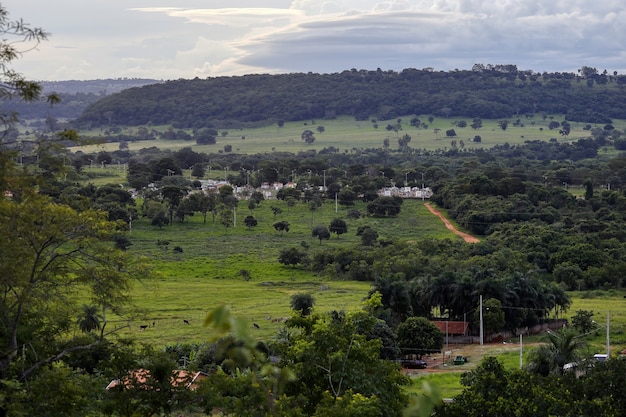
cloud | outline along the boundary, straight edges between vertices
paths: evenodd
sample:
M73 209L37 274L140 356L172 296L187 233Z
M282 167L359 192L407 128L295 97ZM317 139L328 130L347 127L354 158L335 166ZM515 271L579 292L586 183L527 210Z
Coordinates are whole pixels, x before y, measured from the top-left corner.
M7 0L1 4L14 16L52 32L51 39L16 62L15 68L30 78L41 79L96 78L116 77L187 78L265 72L337 72L352 68L400 70L406 68L434 67L441 70L470 68L474 63L515 64L520 68L541 71L574 71L584 65L623 72L626 30L621 23L626 21L626 11L621 0L359 0L264 0L261 8L256 0L152 0L147 8L145 0L110 0L106 3L75 0L30 0L28 6L19 0Z

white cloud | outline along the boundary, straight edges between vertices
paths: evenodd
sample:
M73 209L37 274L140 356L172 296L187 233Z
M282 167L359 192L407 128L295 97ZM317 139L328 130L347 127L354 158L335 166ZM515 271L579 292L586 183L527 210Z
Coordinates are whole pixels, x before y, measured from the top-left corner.
M50 40L15 63L17 70L34 79L104 78L113 77L187 78L262 72L336 72L351 68L390 69L433 67L439 69L470 68L475 62L517 64L519 68L541 71L574 71L584 64L623 72L626 34L626 12L620 0L349 0L265 0L259 4L258 0L152 0L147 8L143 0L84 1L80 0L28 0L7 0L2 3L13 17L44 28L52 33Z

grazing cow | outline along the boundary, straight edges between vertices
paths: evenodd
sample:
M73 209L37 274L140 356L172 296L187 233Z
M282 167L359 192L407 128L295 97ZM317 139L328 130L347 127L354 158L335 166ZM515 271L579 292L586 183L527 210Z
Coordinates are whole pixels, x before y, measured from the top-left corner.
M260 329L260 327L257 323L253 323L253 325L256 329Z
M140 331L144 331L148 326L149 325L141 325L139 326L140 330Z
M189 324L191 323L186 319L183 320L184 324L190 325Z

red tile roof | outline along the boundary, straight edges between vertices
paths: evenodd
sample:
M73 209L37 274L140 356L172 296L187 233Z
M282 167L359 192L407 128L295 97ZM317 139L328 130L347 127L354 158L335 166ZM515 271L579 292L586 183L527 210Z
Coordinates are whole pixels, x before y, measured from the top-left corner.
M452 335L465 335L469 326L469 322L459 321L433 321L436 327L445 334Z

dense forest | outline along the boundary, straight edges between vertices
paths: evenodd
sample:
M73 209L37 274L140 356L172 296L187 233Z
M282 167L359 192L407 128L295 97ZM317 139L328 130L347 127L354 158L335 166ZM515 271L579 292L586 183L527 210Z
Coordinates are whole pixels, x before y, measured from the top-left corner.
M314 120L346 115L352 116L359 120L374 118L386 120L409 114L429 114L444 117L453 115L474 118L497 119L534 113L563 114L567 120L591 123L609 123L612 118L626 118L626 99L624 93L626 75L600 73L594 68L584 67L577 73L537 73L519 70L513 65L475 65L473 69L446 72L427 69L406 69L400 72L376 70L351 70L333 74L300 73L275 75L252 75L173 81L130 89L106 97L88 106L75 123L81 128L116 125L171 125L175 128L222 128L246 125L275 123L279 121Z

